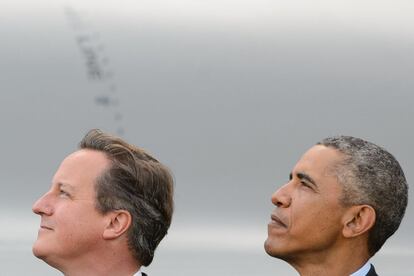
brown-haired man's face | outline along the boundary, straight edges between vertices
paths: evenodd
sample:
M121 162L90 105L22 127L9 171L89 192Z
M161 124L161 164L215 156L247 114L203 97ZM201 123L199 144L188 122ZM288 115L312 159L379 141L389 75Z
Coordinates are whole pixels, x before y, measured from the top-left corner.
M346 210L340 203L339 199L343 189L338 182L337 177L332 174L331 166L341 159L341 154L335 150L318 144L306 152L292 170L290 180L272 194L272 202L276 207L271 216L271 220L268 226L268 237L265 243L265 250L269 255L293 262L299 258L305 258L314 256L321 252L327 252L334 247L339 246L343 223L342 218Z
M102 238L102 233L106 222L105 216L99 213L96 208L96 195L94 187L97 178L109 165L109 161L103 152L82 149L70 155L64 159L53 178L51 188L32 206L33 212L41 216L40 228L38 233L38 237L33 246L33 252L35 256L44 260L53 266L63 266L67 263L72 263L78 259L84 258L95 250L99 250L99 242Z

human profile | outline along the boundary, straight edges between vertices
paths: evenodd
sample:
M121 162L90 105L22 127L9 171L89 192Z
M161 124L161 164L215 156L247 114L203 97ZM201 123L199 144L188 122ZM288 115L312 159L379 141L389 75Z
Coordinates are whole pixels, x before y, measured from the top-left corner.
M377 276L374 266L370 262L370 258L378 252L389 237L398 229L406 209L408 198L408 185L401 166L391 153L380 147L363 139L347 136L337 136L324 139L308 150L296 164L290 174L289 181L274 192L270 200L276 207L272 213L268 228L268 236L264 244L265 250L269 255L285 261L303 276L312 275L329 276Z
M145 276L140 267L151 265L156 248L167 232L171 223L173 211L173 179L169 169L144 150L128 143L120 138L95 129L88 132L79 145L79 149L64 159L53 177L50 189L33 204L33 212L41 216L41 220L37 239L33 245L33 254L66 275L73 276L103 276L107 275L126 276Z

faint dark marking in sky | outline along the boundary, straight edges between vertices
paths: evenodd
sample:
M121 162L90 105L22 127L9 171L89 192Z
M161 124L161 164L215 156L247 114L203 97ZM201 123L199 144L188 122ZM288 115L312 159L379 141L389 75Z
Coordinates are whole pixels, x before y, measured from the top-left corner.
M116 133L121 136L124 135L125 131L123 124L123 115L120 109L119 99L119 95L116 83L114 71L111 67L110 58L106 55L105 46L100 35L92 26L86 13L76 9L71 6L65 6L64 12L68 21L74 32L75 37L75 41L80 51L86 70L86 74L89 80L93 83L100 83L104 88L95 96L94 103L98 106L106 109L113 114L112 115L116 129Z

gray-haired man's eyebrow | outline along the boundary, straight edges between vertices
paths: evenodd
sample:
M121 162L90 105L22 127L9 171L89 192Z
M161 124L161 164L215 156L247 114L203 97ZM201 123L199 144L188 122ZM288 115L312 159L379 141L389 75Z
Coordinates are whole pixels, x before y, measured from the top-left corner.
M295 174L300 180L304 180L311 184L316 188L314 189L318 189L318 185L317 184L312 177L307 174L303 172L299 172Z

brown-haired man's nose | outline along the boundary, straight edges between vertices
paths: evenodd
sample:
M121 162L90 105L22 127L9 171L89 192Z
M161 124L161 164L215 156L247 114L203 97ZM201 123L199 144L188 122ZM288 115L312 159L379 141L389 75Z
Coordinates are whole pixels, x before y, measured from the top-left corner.
M48 193L46 193L35 202L32 207L32 211L36 214L41 215L50 215L53 213L53 209L49 198Z
M288 183L287 183L275 191L272 195L271 200L274 205L278 207L283 207L285 208L290 206L292 200L289 189Z

